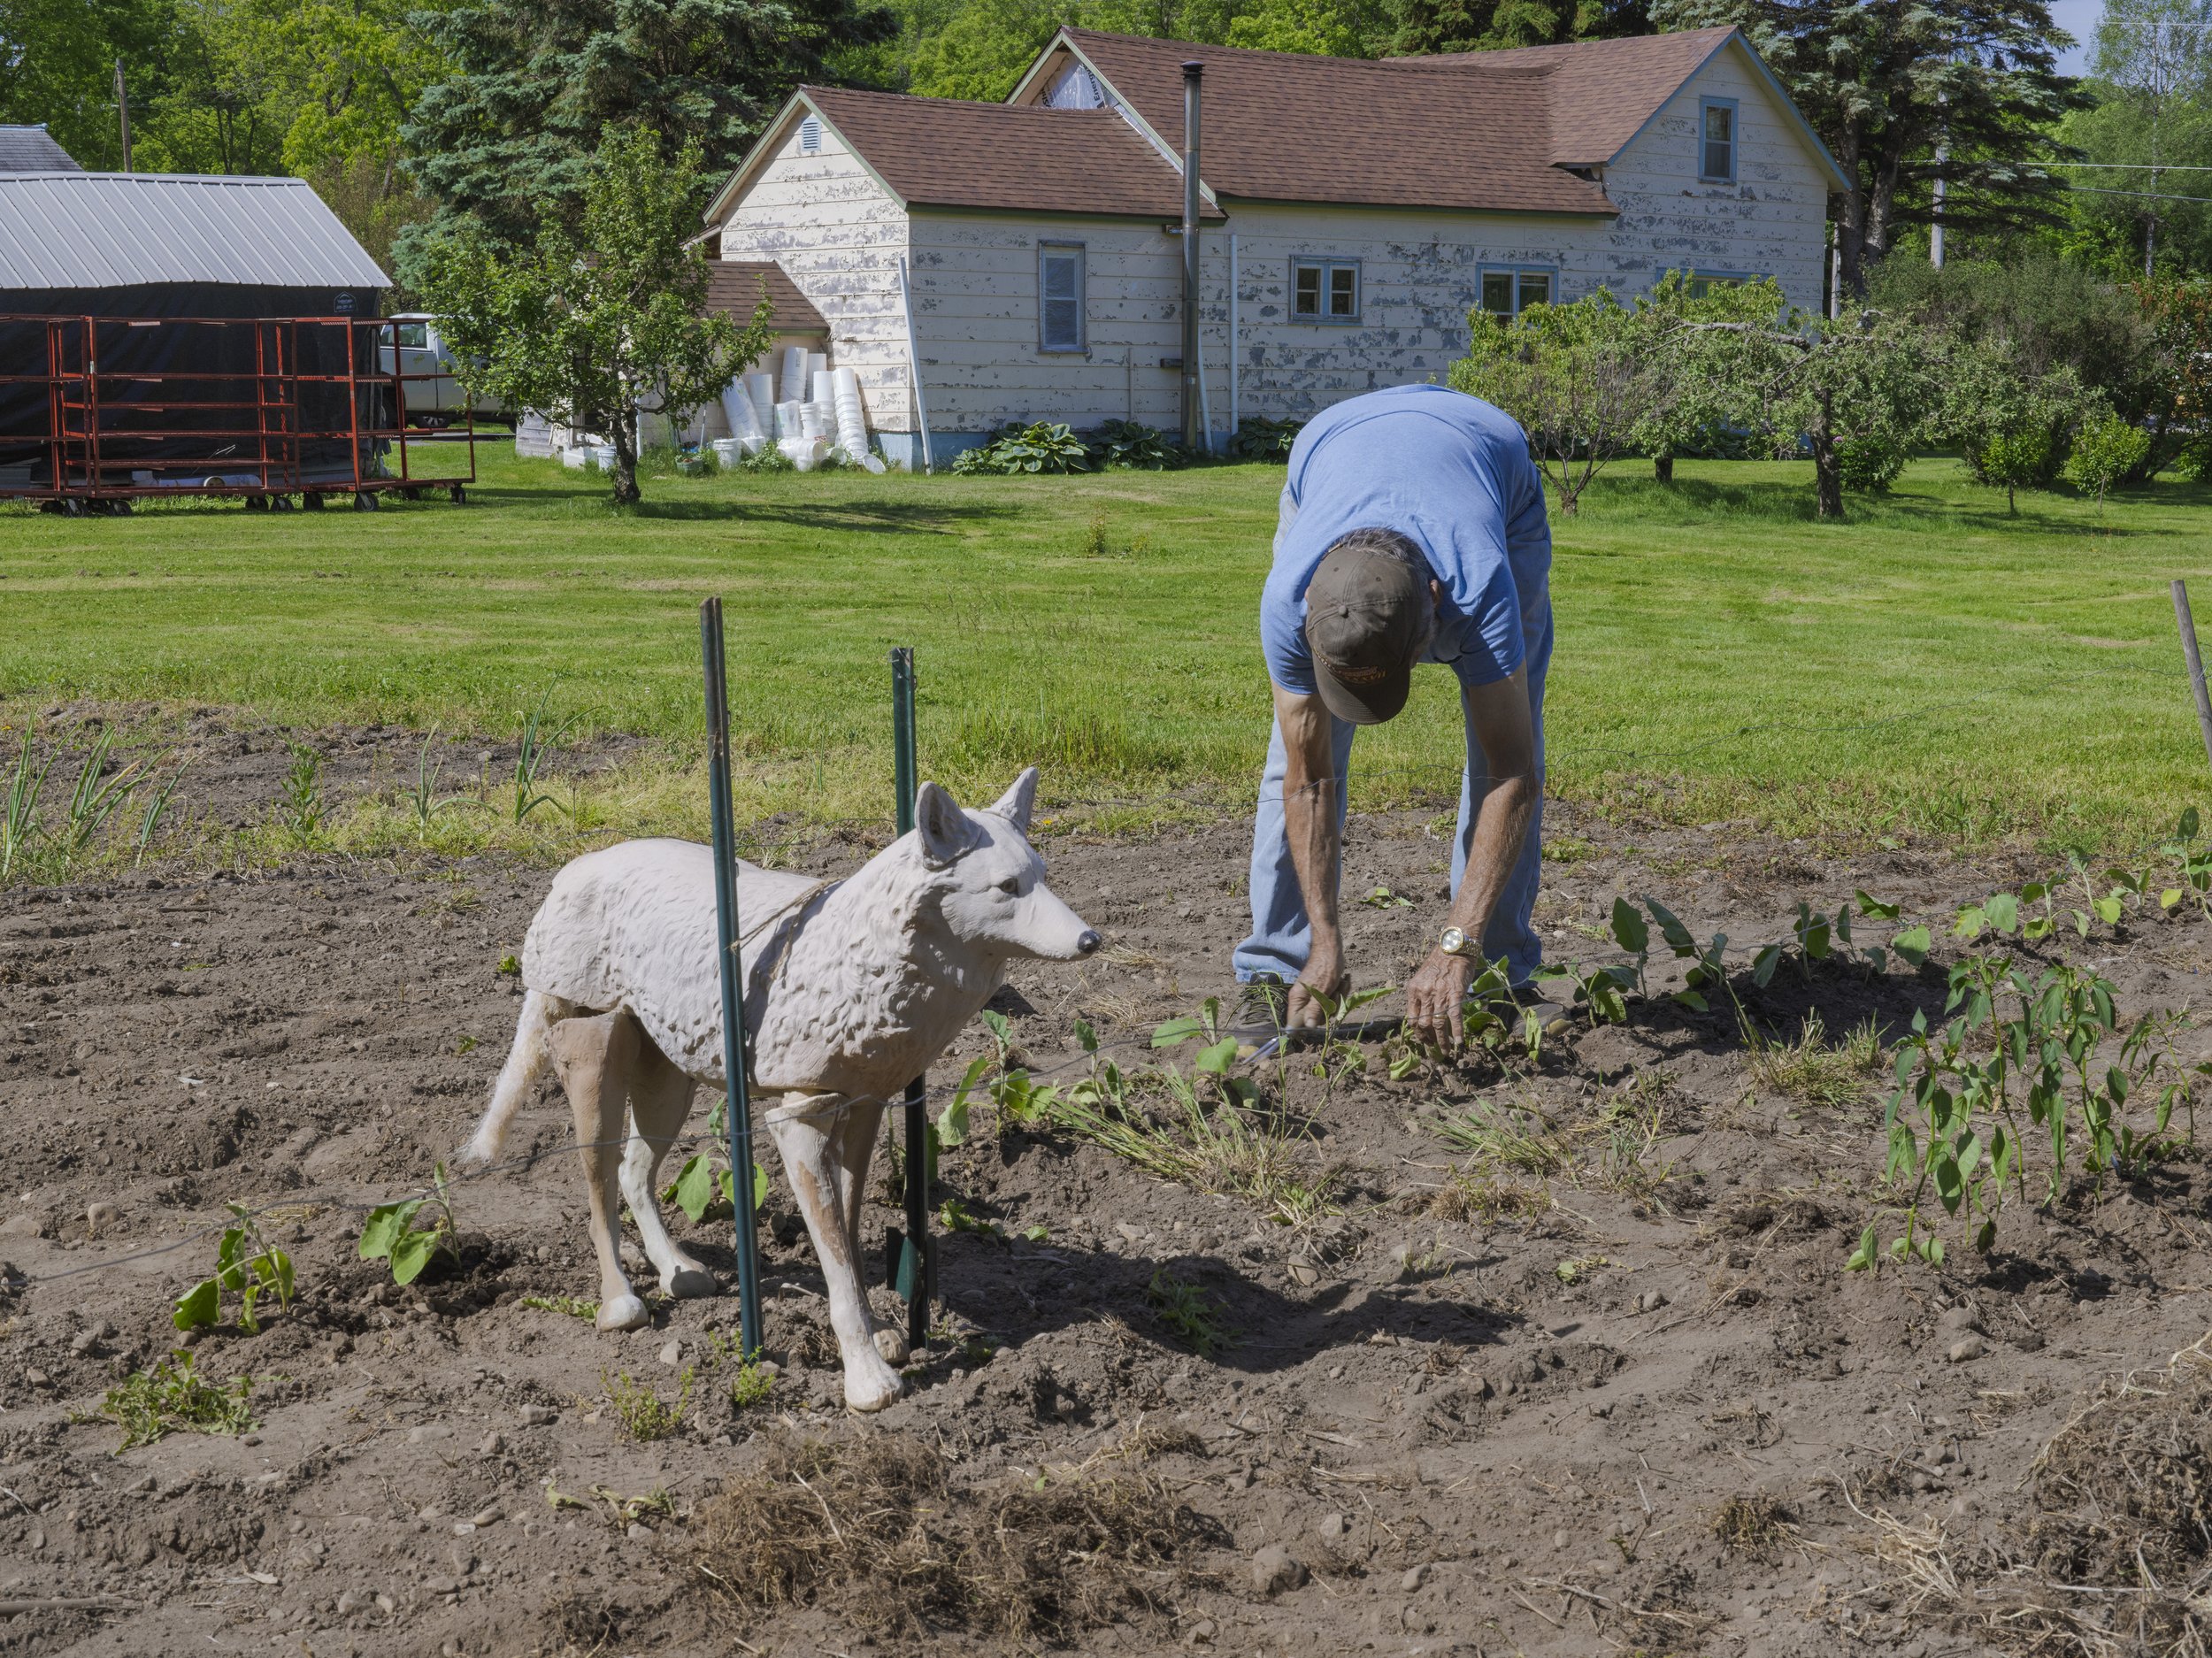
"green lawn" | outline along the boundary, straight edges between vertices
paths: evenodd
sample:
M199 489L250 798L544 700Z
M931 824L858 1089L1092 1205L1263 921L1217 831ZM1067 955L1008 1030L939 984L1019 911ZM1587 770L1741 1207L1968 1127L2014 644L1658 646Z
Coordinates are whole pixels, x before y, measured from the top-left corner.
M62 695L241 705L302 725L376 720L509 733L549 684L555 710L693 747L699 729L696 603L723 593L749 809L880 816L888 792L888 646L918 649L924 771L973 792L1038 759L1051 797L1232 803L1249 794L1267 733L1268 701L1253 622L1282 472L1259 466L1086 479L974 480L860 474L648 480L644 509L618 516L592 480L491 446L470 501L280 517L196 503L82 521L0 508L0 693L19 710ZM1854 497L1847 524L1812 523L1809 470L1792 464L1685 464L1671 491L1624 463L1555 531L1558 643L1548 718L1554 791L1695 821L1752 819L1791 833L2039 836L2068 845L2139 840L2206 794L2207 772L2166 594L2170 577L2212 574L2211 491L2172 484L2108 505L2028 493L2016 518L1948 460L1925 460L1886 498ZM1403 718L1361 741L1363 799L1433 798L1451 789L1459 741L1446 675L1429 672Z

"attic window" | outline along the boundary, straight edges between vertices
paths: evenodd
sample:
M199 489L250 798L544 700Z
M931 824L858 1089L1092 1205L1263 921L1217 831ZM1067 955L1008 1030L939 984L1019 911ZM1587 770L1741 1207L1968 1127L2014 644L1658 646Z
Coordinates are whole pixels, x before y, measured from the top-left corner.
M821 151L821 124L818 117L810 116L803 119L799 127L799 146L801 153L811 155Z
M1737 103L1732 99L1709 98L1700 101L1701 178L1706 181L1734 182L1736 178Z

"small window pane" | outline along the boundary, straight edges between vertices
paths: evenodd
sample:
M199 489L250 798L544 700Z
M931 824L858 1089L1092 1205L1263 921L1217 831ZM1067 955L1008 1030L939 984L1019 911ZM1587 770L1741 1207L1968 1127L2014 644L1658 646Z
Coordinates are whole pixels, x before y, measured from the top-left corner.
M1733 111L1724 105L1706 105L1704 111L1703 175L1709 178L1724 179L1732 177Z
M418 349L427 349L427 325L422 322L399 323L396 326L396 342L401 348Z
M1040 346L1046 350L1081 351L1086 348L1083 334L1083 255L1079 249L1043 249L1040 252Z
M1551 298L1551 275L1548 272L1523 272L1518 276L1518 306L1524 310L1532 305L1548 303Z
M1322 269L1317 265L1298 265L1294 269L1294 316L1317 318L1321 314L1321 288Z
M1356 269L1350 266L1336 266L1330 269L1330 296L1329 314L1333 318L1349 319L1357 316L1356 287Z
M1514 312L1514 280L1509 272L1485 272L1481 279L1481 306L1485 310L1502 316L1511 316Z

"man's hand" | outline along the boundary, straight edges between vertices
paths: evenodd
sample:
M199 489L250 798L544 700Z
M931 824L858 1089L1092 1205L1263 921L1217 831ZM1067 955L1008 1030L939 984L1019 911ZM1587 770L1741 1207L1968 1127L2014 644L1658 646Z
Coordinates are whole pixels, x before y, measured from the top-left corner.
M1405 986L1407 1032L1416 1039L1455 1053L1462 1047L1463 1028L1463 1006L1474 963L1468 957L1445 954L1440 948L1433 950Z
M1340 944L1316 940L1301 977L1290 990L1285 1022L1286 1028L1319 1027L1326 1023L1333 1008L1349 994L1350 977L1343 960Z

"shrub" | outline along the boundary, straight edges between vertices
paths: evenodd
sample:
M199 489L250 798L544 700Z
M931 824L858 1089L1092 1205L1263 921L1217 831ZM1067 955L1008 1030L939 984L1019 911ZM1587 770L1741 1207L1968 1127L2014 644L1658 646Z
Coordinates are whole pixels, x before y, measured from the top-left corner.
M1165 437L1158 429L1133 421L1110 420L1104 423L1092 434L1091 446L1095 462L1100 470L1177 470L1190 464L1194 457L1177 442Z
M2063 471L2068 481L2085 493L2094 492L2101 511L2106 495L2114 485L2129 476L2143 464L2151 447L2150 434L2108 410L2085 422L2078 434Z
M992 474L1003 475L1084 472L1094 469L1090 450L1065 423L1040 422L1026 425L1009 423L988 442L964 452L955 459L950 471L962 475Z
M1875 431L1865 434L1843 438L1837 443L1837 463L1845 488L1869 493L1885 493L1903 471L1910 455L1909 446L1893 432Z
M1227 453L1232 459L1286 462L1304 423L1248 416L1240 420L1236 433L1228 440Z

